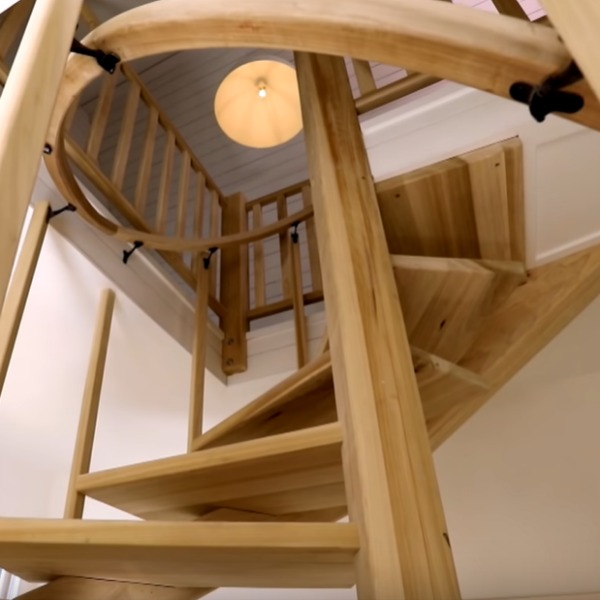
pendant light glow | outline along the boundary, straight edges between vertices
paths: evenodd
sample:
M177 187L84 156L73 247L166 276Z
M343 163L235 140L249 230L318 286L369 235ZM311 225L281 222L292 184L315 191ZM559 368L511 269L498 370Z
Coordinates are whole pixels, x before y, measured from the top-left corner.
M302 128L302 122L298 87L295 71L289 64L276 60L257 60L245 64L237 68L227 75L220 85L216 93L214 107L216 119L224 133L233 140L242 145L255 148L267 148L283 144L298 134Z

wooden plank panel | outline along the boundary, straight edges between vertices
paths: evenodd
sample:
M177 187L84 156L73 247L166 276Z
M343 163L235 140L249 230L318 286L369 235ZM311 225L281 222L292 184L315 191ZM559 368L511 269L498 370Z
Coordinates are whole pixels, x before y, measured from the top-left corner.
M89 136L86 148L86 154L95 161L97 159L104 135L111 108L117 81L119 77L119 70L117 69L114 74L107 74L103 76L104 80L91 123Z
M188 198L190 181L191 157L185 151L182 155L180 172L179 177L179 181L177 205L177 223L176 230L178 236L182 237L185 235L186 227L186 221L188 210Z
M197 600L213 590L179 588L131 583L124 583L116 581L105 581L96 579L70 578L65 577L55 580L48 584L27 593L18 596L19 600L151 600Z
M198 587L346 587L354 584L353 562L357 549L356 529L352 524L266 523L163 523L106 521L3 519L0 523L0 564L24 579L42 581L62 576L87 577L165 586Z
M265 269L264 246L264 242L260 240L253 244L254 270L254 293L255 307L260 307L264 306L266 302L265 287ZM252 207L253 228L262 227L262 208L260 204L257 204Z
M0 313L0 396L1 396L21 321L47 228L47 221L49 206L48 202L40 202L35 206L32 217L12 278L11 284L7 293L4 305Z
M223 249L221 253L221 280L220 299L227 311L221 325L224 336L222 355L222 364L224 373L228 375L245 371L247 367L247 343L246 339L247 321L247 314L249 302L248 279L248 245L241 245L237 247ZM228 235L247 231L247 215L245 205L245 198L241 193L224 199L222 210L222 234Z
M21 231L35 182L52 112L55 106L55 102L82 2L78 0L50 0L36 3L29 21L0 100L0 179L3 183L3 195L0 204L0 311L5 298Z
M511 220L509 212L507 173L504 151L502 145L492 145L459 157L467 163L471 188L471 198L473 203L477 233L481 257L485 259L510 260L512 255L511 232Z
M156 219L156 231L162 233L165 231L168 213L170 199L171 181L175 150L175 137L173 132L169 130L167 133L167 138L164 150L158 195L158 205Z
M82 493L143 518L193 520L215 507L245 508L238 500L263 495L261 509L255 506L254 510L268 514L280 495L308 488L313 488L309 505L302 504L300 498L292 513L331 507L330 503L323 506L319 491L319 487L338 483L343 494L343 479L340 456L341 436L338 423L332 423L323 426L206 450L189 454L81 476L77 489Z
M299 84L321 260L337 407L344 439L343 458L350 519L357 523L361 547L356 561L358 598L395 600L403 589L405 597L448 600L461 598L450 549L446 540L447 532L414 370L371 174L343 59L295 53Z
M143 145L135 191L134 202L135 207L142 216L145 212L147 201L149 186L149 181L151 173L158 125L158 112L152 105L149 110L147 125Z
M77 491L77 481L79 476L89 471L91 461L103 380L115 300L115 292L109 289L105 289L101 296L85 386L71 470L64 515L65 519L80 519L83 515L85 497Z
M450 159L405 175L398 176L377 184L378 201L389 250L393 254L435 256L440 257L479 258L479 248L473 208L470 196L470 183L468 170L464 162L458 159Z
M116 147L111 176L111 179L117 188L121 189L122 187L128 160L136 118L140 95L140 90L138 86L134 84L130 84L121 122L118 142Z
M306 221L306 230L312 286L312 291L319 291L323 289L320 264L318 250L318 245L315 226L313 218ZM302 198L304 207L312 207L312 198L310 185L305 185L302 189Z

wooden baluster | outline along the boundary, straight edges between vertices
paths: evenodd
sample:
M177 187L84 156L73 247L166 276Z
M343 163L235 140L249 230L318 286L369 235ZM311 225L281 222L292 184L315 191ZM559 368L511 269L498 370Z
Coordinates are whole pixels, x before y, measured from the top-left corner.
M36 204L12 278L0 316L0 396L1 396L6 376L23 314L40 253L47 228L49 205L46 201Z
M187 152L183 152L179 177L178 203L176 232L179 237L185 236L186 221L188 208L188 198L190 182L191 158Z
M358 598L362 600L396 600L400 598L424 600L456 600L460 598L425 421L403 317L368 160L343 58L295 53L299 85L321 260L336 402L343 438L342 455L349 515L359 530L360 549L356 557Z
M308 347L308 339L306 321L304 309L304 303L300 249L298 233L294 233L289 238L289 250L291 258L290 263L290 278L292 286L292 294L294 317L298 369L307 364L309 358Z
M158 123L158 112L155 106L149 106L149 112L146 131L144 139L142 152L136 185L134 204L138 212L143 216L145 212L148 193L149 180L152 169L155 145Z
M197 172L196 188L196 192L194 204L194 224L193 235L195 239L200 239L203 237L204 221L204 199L206 191L206 180L204 174L201 172ZM192 261L192 268L193 272L197 272L200 255L194 254Z
M266 302L266 287L265 268L264 243L261 239L253 244L254 252L254 295L256 307L264 306ZM256 204L252 207L253 223L253 228L258 230L262 225L262 205Z
M58 90L63 77L64 67L82 4L81 0L47 0L43 2L36 2L15 58L12 69L0 99L0 178L4 190L0 202L0 311L4 301L21 232L38 172L39 164Z
M188 452L193 451L193 442L202 433L206 360L206 348L208 333L208 310L210 277L209 276L209 267L205 266L202 260L198 260L196 274L197 281L196 290L195 317L195 328L192 355L192 365L188 432Z
M246 337L248 302L248 247L246 243L237 246L227 247L221 250L221 281L220 300L227 311L221 325L224 335L224 339L222 355L222 365L224 373L228 375L245 371L247 367L247 350ZM236 194L225 199L223 204L222 221L222 236L244 232L247 228L246 200L242 194Z
M163 155L163 161L159 186L158 199L158 205L156 219L156 231L161 234L165 232L167 220L170 196L171 181L175 149L176 145L174 132L169 129L167 133L167 138Z
M280 251L280 257L282 277L282 288L284 300L291 298L292 293L291 278L290 280L291 269L290 265L291 259L289 241L287 232L282 232L279 237L280 241L279 247ZM277 198L277 214L278 220L288 217L287 204L287 199L285 195L279 195Z
M119 137L114 158L111 179L117 188L121 191L126 170L136 118L140 95L140 87L131 81L121 123Z
M217 191L211 188L210 193L210 215L209 238L217 238L219 235L219 228L221 220L220 217L220 206L219 195ZM213 257L211 264L210 290L211 295L216 296L217 292L217 270L216 265L212 264L217 262L217 257Z
M100 399L109 341L115 298L115 292L107 288L102 293L92 347L77 435L64 515L66 519L82 519L85 496L78 492L77 483L79 476L89 472L96 429Z
M369 62L364 60L352 59L352 62L357 81L358 86L361 96L369 93L377 89L372 70Z
M315 227L314 218L310 218L306 223L306 229L310 268L311 272L312 291L321 291L323 288L320 262L319 258L317 237ZM308 207L312 205L311 187L308 185L302 188L303 207Z
M93 160L97 160L107 124L116 85L119 75L118 68L113 75L107 74L103 76L104 80L92 121L86 150L86 154Z
M8 10L0 26L0 58L3 62L13 46L17 41L19 34L23 31L23 27L29 15L34 4L34 0L21 0Z

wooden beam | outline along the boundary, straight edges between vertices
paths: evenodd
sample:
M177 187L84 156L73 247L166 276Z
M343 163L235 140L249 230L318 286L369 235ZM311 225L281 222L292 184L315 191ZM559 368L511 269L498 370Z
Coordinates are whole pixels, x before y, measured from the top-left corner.
M527 283L517 288L499 305L482 326L480 334L461 362L461 366L479 375L489 383L489 390L478 394L471 395L453 406L435 422L429 423L433 447L438 447L464 423L496 392L600 294L600 245L530 271Z
M45 202L40 202L35 206L32 217L14 272L4 305L0 313L0 396L1 396L21 321L47 228L49 204Z
M81 6L83 0L48 0L44 2L36 2L0 99L0 121L3 125L0 129L0 179L3 183L3 192L0 201L0 311L4 301L23 223L35 181L50 120Z
M189 416L188 427L188 451L193 450L193 441L201 435L203 426L203 415L205 384L206 358L208 331L208 305L210 281L210 276L209 268L204 265L203 260L198 260L195 313L195 328L192 355Z
M377 88L369 61L355 59L351 59L359 90L361 97L376 90Z
M75 447L64 515L65 519L82 519L85 498L77 489L77 483L79 476L89 472L95 435L101 393L109 341L115 298L115 292L106 288L101 296L96 325L85 386Z
M401 597L434 600L448 600L460 598L423 412L375 191L343 59L296 53L296 60L323 277L336 400L343 436L343 462L350 519L359 526L360 548L356 564L359 599L396 600Z
M191 588L227 586L236 587L349 587L354 583L352 563L357 550L356 528L351 524L323 523L171 523L73 520L1 519L0 524L0 564L24 579L44 581L62 576L87 577L99 579Z
M302 271L299 241L289 238L288 241L290 257L289 266L291 273L290 280L294 314L295 337L296 341L297 365L300 368L307 364L309 358L308 351L308 336L303 297L303 292Z
M222 358L223 371L228 375L245 371L247 367L247 345L246 336L248 303L248 248L246 244L238 247L223 249L221 256L221 283L220 298L227 311L221 325L224 335ZM245 198L241 193L225 198L222 208L222 235L241 233L247 231L247 215L245 207Z
M213 590L208 590L170 587L94 579L88 579L79 577L73 578L63 577L27 593L18 596L18 600L83 600L142 600L197 600Z
M600 43L598 39L597 32L600 25L600 5L594 0L579 0L575 3L566 3L559 0L541 0L541 3L552 23L566 44L576 62L583 72L587 81L594 91L597 98L600 98Z

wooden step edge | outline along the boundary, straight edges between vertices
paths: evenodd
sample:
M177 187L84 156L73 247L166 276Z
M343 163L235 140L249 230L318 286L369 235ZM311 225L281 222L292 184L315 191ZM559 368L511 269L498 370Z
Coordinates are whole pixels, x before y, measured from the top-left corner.
M294 373L226 419L194 440L191 446L194 451L211 447L222 437L242 423L266 410L285 403L295 396L309 393L309 391L322 384L323 380L331 377L331 359L329 351L320 355L308 364Z
M320 447L341 445L342 439L340 424L336 422L315 427L237 443L196 452L83 475L77 479L77 490L84 494L109 486L123 485L155 478L173 476L192 471L215 468L219 468L241 463L246 463L290 453L295 453Z

